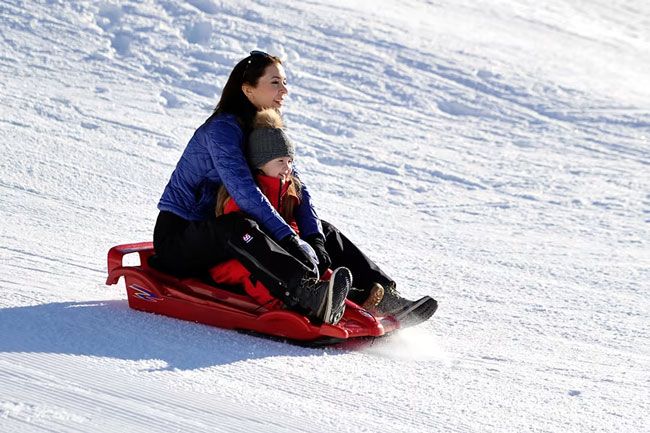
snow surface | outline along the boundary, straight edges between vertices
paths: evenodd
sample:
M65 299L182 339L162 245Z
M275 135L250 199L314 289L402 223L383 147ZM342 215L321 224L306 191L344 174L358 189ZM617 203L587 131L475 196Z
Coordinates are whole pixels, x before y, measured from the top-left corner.
M95 2L2 0L0 12L0 432L282 432L649 432L650 402L650 7L646 0L365 1L264 1L166 0ZM395 278L406 296L433 295L441 304L434 319L395 338L358 349L309 349L129 310L123 286L105 287L105 254L111 245L151 239L158 199L192 131L210 114L232 65L252 49L263 49L285 58L291 97L284 111L290 134L299 144L300 164L323 218L335 223Z

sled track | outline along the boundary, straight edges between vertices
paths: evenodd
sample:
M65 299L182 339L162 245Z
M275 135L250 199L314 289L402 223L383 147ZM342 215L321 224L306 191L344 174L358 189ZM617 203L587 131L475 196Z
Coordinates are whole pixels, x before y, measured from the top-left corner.
M80 357L62 355L17 353L4 355L0 363L0 386L3 392L0 402L0 416L5 433L23 431L26 423L33 430L64 432L86 432L89 428L110 431L178 431L219 432L284 431L308 432L313 430L304 428L299 419L283 418L283 424L262 418L260 411L250 410L230 398L197 394L161 385L152 385L151 381L127 371L120 374L113 369L102 366L100 362L90 370L86 370L87 361ZM42 395L38 403L31 403L30 395ZM136 397L132 391L134 386L142 390Z

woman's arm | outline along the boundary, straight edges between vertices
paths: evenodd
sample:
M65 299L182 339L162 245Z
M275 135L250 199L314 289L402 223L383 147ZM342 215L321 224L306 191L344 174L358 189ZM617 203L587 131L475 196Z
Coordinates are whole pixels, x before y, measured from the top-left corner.
M322 225L313 205L312 204L310 193L305 183L301 179L301 198L300 203L295 212L295 216L301 236L304 238L317 234L323 235ZM300 177L295 165L294 166L294 175L300 179Z
M276 241L295 234L288 224L281 217L256 185L243 153L241 143L243 138L241 129L232 121L224 119L214 119L207 129L207 147L219 178L239 207L261 225Z
M321 222L311 202L311 196L305 184L301 182L302 186L301 191L301 199L300 204L294 213L299 229L301 237L311 246L316 256L318 264L317 265L320 274L323 275L332 264L331 259L325 247L325 239ZM298 177L298 174L294 165L294 176Z

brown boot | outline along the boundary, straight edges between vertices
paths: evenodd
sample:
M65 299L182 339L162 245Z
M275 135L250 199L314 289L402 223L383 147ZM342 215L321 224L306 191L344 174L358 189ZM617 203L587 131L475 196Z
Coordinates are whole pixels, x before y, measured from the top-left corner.
M370 293L368 297L361 306L363 308L367 310L375 310L377 306L382 300L384 296L385 291L383 286L378 283L374 283L370 290Z

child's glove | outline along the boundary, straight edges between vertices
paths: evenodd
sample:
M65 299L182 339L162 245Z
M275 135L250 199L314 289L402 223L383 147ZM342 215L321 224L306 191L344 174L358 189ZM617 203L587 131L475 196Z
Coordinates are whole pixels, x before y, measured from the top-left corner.
M298 237L298 242L303 251L308 255L311 260L312 264L312 268L315 273L320 277L321 274L319 268L318 263L319 265L319 259L314 249L306 242Z
M330 257L325 248L324 243L324 239L322 235L318 233L305 237L305 241L312 247L316 254L319 273L322 276L326 270L331 267L332 263Z

